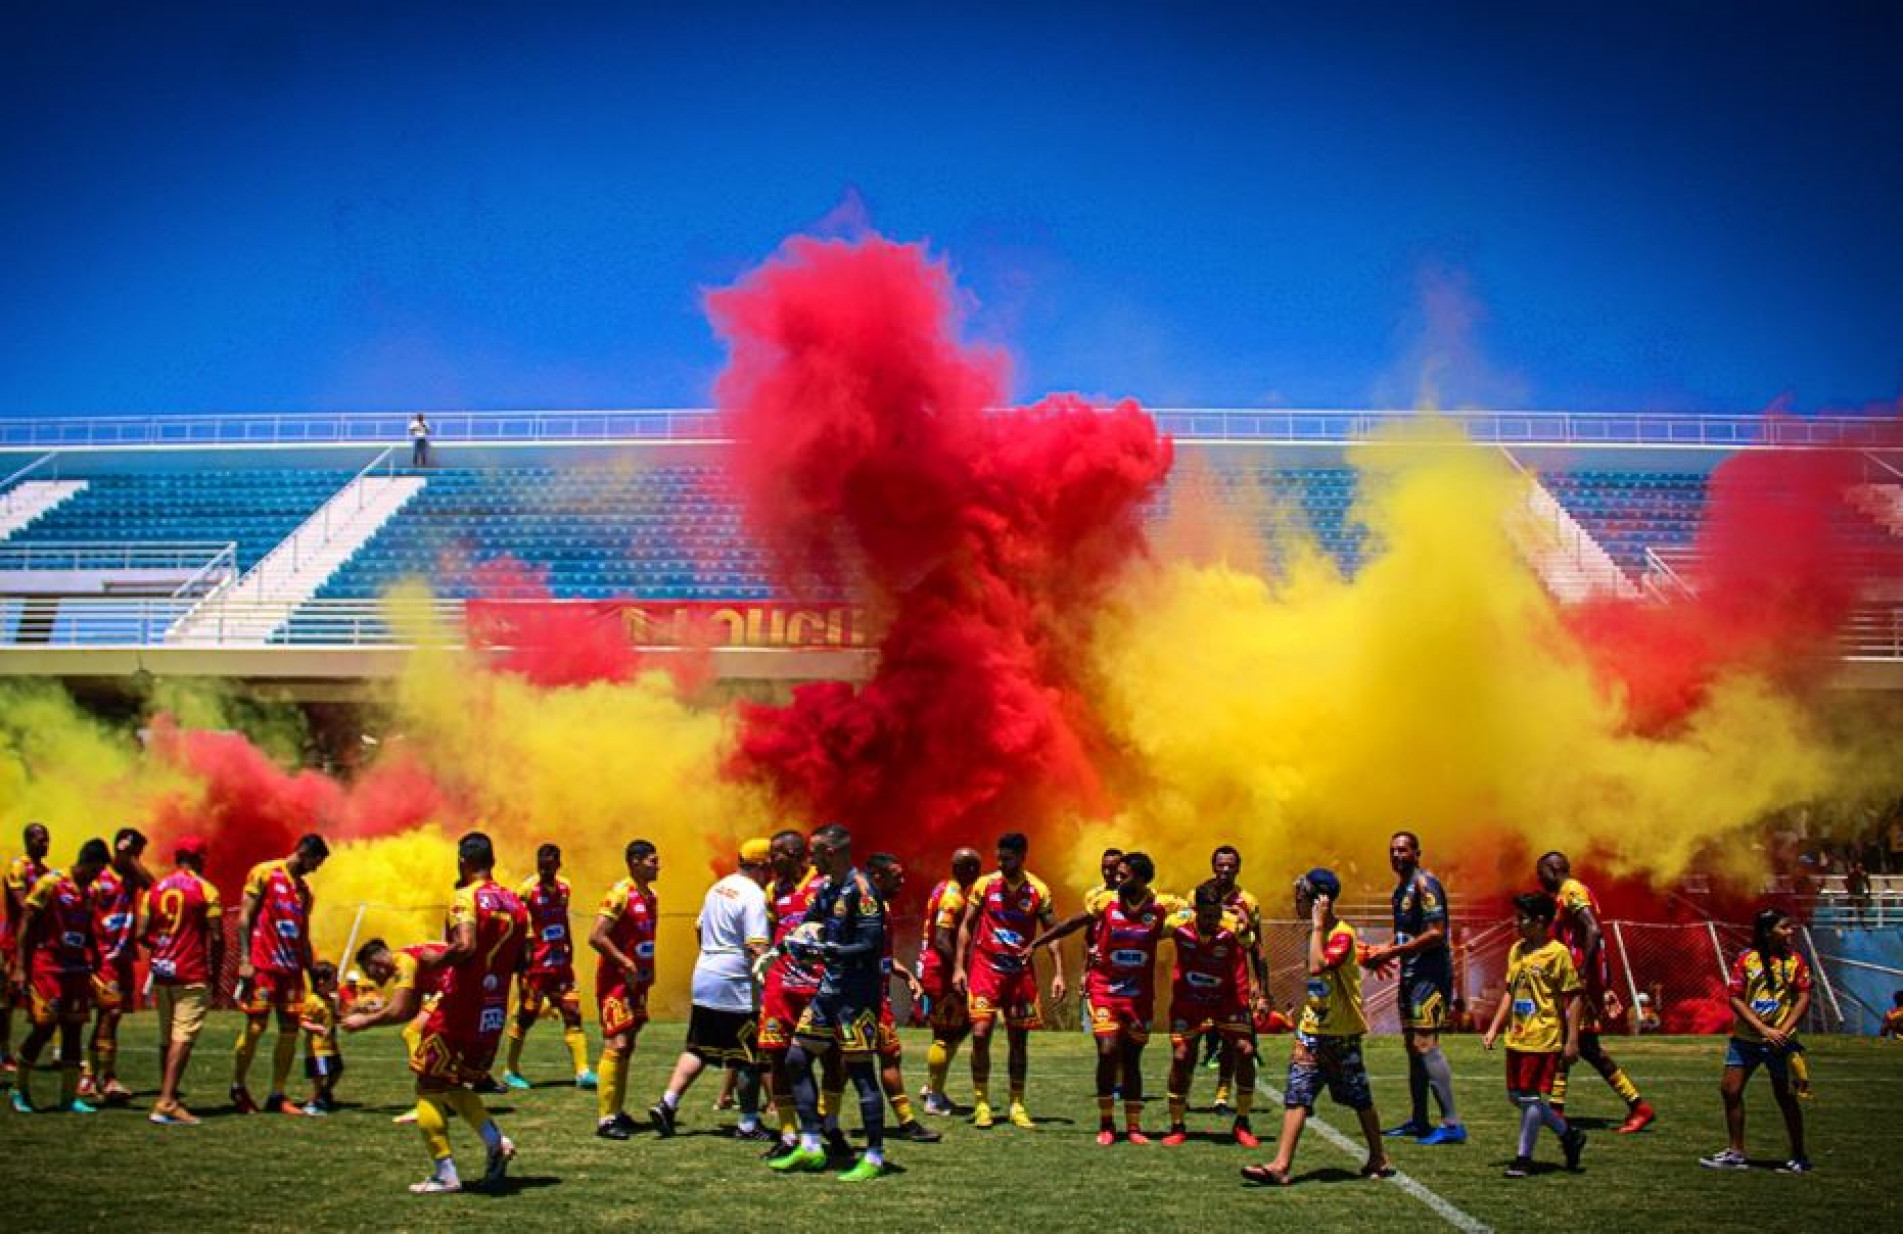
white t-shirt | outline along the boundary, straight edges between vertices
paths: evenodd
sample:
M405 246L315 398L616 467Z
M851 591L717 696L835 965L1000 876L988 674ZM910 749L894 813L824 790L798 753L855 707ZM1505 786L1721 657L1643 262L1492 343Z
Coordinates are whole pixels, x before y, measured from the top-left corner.
M750 941L763 947L770 939L765 891L751 878L738 872L721 879L708 890L697 923L701 946L692 977L692 1004L717 1010L745 1012L755 1009L750 960L745 945Z

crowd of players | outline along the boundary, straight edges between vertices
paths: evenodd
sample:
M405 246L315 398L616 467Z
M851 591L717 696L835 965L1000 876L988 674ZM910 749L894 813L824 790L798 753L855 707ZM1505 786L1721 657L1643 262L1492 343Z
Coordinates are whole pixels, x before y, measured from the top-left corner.
M1109 849L1080 913L1059 921L1049 886L1026 868L1026 837L1000 836L990 873L975 849L958 849L928 897L916 969L895 967L890 905L903 887L904 865L884 852L855 863L848 829L832 825L747 841L702 901L686 1045L645 1125L672 1136L684 1095L706 1068L725 1069L739 1116L737 1139L762 1141L769 1169L866 1181L886 1174L887 1102L898 1119L890 1138L926 1143L942 1138L918 1119L903 1078L890 984L902 978L932 1032L921 1111L951 1116L948 1076L957 1050L970 1041L971 1125L1035 1127L1026 1104L1031 1032L1041 1026L1039 954L1051 955L1050 997L1061 1004L1069 989L1060 939L1086 933L1081 1002L1097 1048L1098 1143L1148 1144L1142 1057L1156 1014L1160 949L1170 946L1166 1147L1185 1143L1190 1086L1205 1039L1221 1058L1216 1105L1237 1145L1258 1147L1252 1116L1261 1031L1294 1029L1274 1158L1241 1170L1251 1183L1287 1185L1306 1121L1321 1091L1355 1113L1368 1148L1363 1177L1389 1177L1388 1138L1454 1147L1467 1141L1440 1037L1453 1001L1447 894L1409 831L1391 838L1393 937L1370 946L1334 911L1342 886L1332 870L1313 868L1293 886L1293 910L1309 927L1302 996L1292 1025L1271 1006L1260 902L1238 884L1242 856L1226 844L1211 856L1211 876L1182 898L1155 890L1156 866L1147 854ZM456 882L442 938L398 946L373 938L353 958L366 981L340 1003L336 968L314 957L309 880L329 855L322 836L306 835L289 855L250 870L240 905L237 1003L245 1018L234 1053L231 1101L237 1113L325 1114L343 1064L337 1036L387 1025L402 1029L432 1172L410 1190L431 1195L463 1189L447 1133L458 1115L483 1142L485 1186L500 1183L516 1150L485 1107L482 1092L530 1087L520 1072L524 1038L550 1010L561 1018L578 1087L598 1090L597 1136L625 1141L644 1126L625 1111L628 1071L655 978L660 853L644 839L625 847L626 874L599 903L590 932L602 1050L592 1069L582 1022L568 884L557 845L540 846L536 875L514 889L497 882L492 841L473 831L458 842ZM173 871L153 877L137 830L85 842L69 870L50 869L48 829L34 823L6 872L0 1046L16 1112L89 1112L132 1096L116 1077L117 1025L134 998L134 955L146 950L165 1066L152 1123L196 1123L177 1095L222 967L223 911L200 838L178 840ZM1542 1126L1554 1132L1568 1168L1577 1168L1586 1138L1564 1115L1569 1073L1582 1058L1629 1106L1620 1133L1642 1131L1657 1115L1601 1044L1601 1022L1621 1016L1593 895L1556 851L1537 861L1538 890L1514 899L1518 935L1484 1047L1505 1039L1507 1090L1522 1119L1509 1177L1526 1177ZM1732 972L1733 1027L1722 1085L1730 1146L1700 1162L1713 1169L1743 1169L1743 1081L1760 1066L1767 1069L1791 1139L1790 1172L1809 1170L1791 1071L1803 1063L1795 1031L1809 1005L1809 975L1784 914L1767 909ZM1397 971L1409 1070L1410 1117L1383 1130L1363 1060L1362 970ZM267 1100L252 1099L248 1074L273 1020L278 1029ZM57 1032L60 1098L44 1103L32 1091L43 1053ZM855 1155L839 1124L847 1085L856 1096L866 1148ZM1008 1100L993 1101L991 1041L1003 1024ZM288 1095L300 1035L307 1043L308 1102ZM31 1020L17 1057L9 1049L15 1007ZM491 1075L506 1036L503 1076Z

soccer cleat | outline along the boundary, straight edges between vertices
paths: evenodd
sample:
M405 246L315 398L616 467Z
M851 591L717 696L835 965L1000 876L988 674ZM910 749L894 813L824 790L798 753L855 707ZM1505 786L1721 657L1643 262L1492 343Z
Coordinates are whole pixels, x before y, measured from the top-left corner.
M1146 1146L1152 1143L1151 1139L1138 1126L1131 1126L1126 1129L1126 1139L1129 1144L1140 1146Z
M768 1168L781 1173L811 1173L824 1172L828 1165L828 1158L825 1152L818 1150L809 1150L795 1146L790 1152L767 1161Z
M663 1137L673 1137L677 1132L677 1111L663 1102L656 1102L648 1111L651 1122L655 1130Z
M764 1142L771 1141L777 1144L779 1140L778 1134L770 1130L763 1125L757 1124L751 1128L735 1126L732 1135L736 1140L754 1142Z
M1171 1127L1167 1133L1162 1138L1161 1143L1165 1146L1173 1147L1180 1146L1187 1142L1187 1131L1183 1125L1179 1124Z
M78 1114L98 1114L98 1107L78 1097L60 1107L63 1112Z
M852 1162L856 1156L854 1149L843 1131L835 1128L824 1133L824 1150L830 1163Z
M1532 1172L1532 1162L1530 1158L1516 1156L1504 1171L1504 1177L1514 1179L1527 1178Z
M1425 1146L1456 1145L1466 1143L1468 1137L1465 1125L1440 1125L1418 1138L1416 1142Z
M1584 1131L1577 1127L1569 1127L1568 1131L1561 1137L1561 1143L1567 1170L1577 1170L1586 1144L1586 1136Z
M418 1122L418 1113L414 1108L404 1113L393 1117L391 1122L396 1125L403 1125L414 1124Z
M947 1097L928 1092L921 1097L922 1106L924 1113L934 1116L943 1117L951 1116L954 1112L953 1105Z
M1226 1097L1218 1097L1212 1102L1211 1111L1219 1115L1234 1114L1234 1107Z
M1814 1168L1808 1157L1795 1157L1776 1167L1776 1172L1783 1174L1803 1174L1812 1172Z
M1243 1147L1251 1149L1259 1147L1260 1140L1253 1132L1248 1120L1240 1118L1235 1121L1232 1133L1237 1144Z
M306 1115L307 1111L282 1095L274 1094L267 1099L264 1109L268 1112L281 1115L302 1117Z
M157 1125L174 1126L190 1126L199 1125L200 1120L182 1105L175 1102L168 1106L156 1107L149 1113L149 1121Z
M485 1074L477 1080L469 1085L471 1091L481 1095L499 1095L508 1093L508 1088L499 1082L491 1075Z
M974 1127L980 1129L991 1129L994 1125L994 1116L989 1104L981 1101L975 1105L971 1121Z
M920 1143L936 1143L943 1140L942 1133L929 1129L914 1119L900 1125L889 1133L894 1139Z
M862 1158L851 1168L840 1174L838 1180L842 1182L860 1182L878 1179L884 1175L886 1168L883 1163L875 1163Z
M632 1133L624 1126L614 1119L599 1120L595 1134L599 1138L620 1141L625 1141L629 1139Z
M230 1088L229 1097L234 1109L234 1113L242 1115L254 1114L259 1112L259 1107L246 1088L241 1085L234 1085Z
M1095 1137L1096 1144L1103 1147L1113 1146L1116 1142L1116 1132L1110 1127L1102 1127Z
M574 1085L577 1089L591 1091L598 1089L599 1082L596 1073L591 1070L586 1070L575 1075Z
M1719 1170L1749 1170L1749 1160L1743 1153L1728 1148L1722 1151L1700 1158L1698 1163L1705 1168Z
M532 1088L532 1083L515 1071L510 1070L505 1072L502 1078L502 1083L506 1088L514 1090L526 1090Z
M29 1115L36 1112L32 1104L25 1094L16 1088L11 1094L11 1107L16 1113Z
M100 1090L100 1094L106 1102L119 1103L129 1101L133 1095L132 1091L117 1079L113 1078L107 1081L104 1087Z
M1433 1129L1425 1124L1410 1120L1394 1127L1383 1131L1382 1136L1390 1138L1410 1138L1419 1139L1431 1133Z
M1632 1134L1641 1131L1656 1120L1656 1112L1647 1102L1641 1101L1632 1107L1628 1117L1617 1129L1617 1134Z
M77 1098L90 1101L99 1098L99 1089L94 1078L90 1073L81 1076L77 1086Z
M1009 1120L1015 1127L1028 1130L1034 1130L1036 1125L1023 1104L1015 1102L1010 1106L1009 1115Z
M778 1139L761 1154L761 1160L771 1162L797 1150L797 1142L789 1142L783 1139Z
M632 1133L642 1130L642 1124L622 1110L613 1116L612 1121Z
M448 1194L461 1192L462 1188L460 1181L449 1181L433 1176L420 1182L409 1185L409 1191L414 1194Z
M300 1110L303 1115L313 1117L325 1117L329 1112L323 1104L314 1100L305 1104Z
M517 1155L517 1148L513 1141L505 1136L501 1136L496 1146L488 1150L482 1186L486 1189L492 1189L497 1187L505 1180L508 1168Z

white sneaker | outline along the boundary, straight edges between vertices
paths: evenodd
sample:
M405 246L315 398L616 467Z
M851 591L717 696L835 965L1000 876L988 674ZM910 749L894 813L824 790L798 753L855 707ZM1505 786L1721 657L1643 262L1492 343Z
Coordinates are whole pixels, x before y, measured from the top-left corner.
M408 1188L412 1194L446 1194L459 1192L463 1189L459 1180L446 1180L432 1176L422 1181L412 1184Z
M1718 1170L1748 1170L1749 1162L1745 1155L1728 1148L1722 1151L1699 1159L1699 1163L1702 1167Z

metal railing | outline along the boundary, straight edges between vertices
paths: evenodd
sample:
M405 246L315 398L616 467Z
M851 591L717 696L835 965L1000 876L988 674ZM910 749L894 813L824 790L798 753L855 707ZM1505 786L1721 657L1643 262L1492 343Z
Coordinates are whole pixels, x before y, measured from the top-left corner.
M1464 410L1436 413L1480 442L1509 445L1637 445L1730 448L1764 446L1859 447L1884 445L1879 419L1863 417L1508 410ZM0 421L0 448L125 447L174 447L405 442L412 410L372 412L282 412L21 418ZM718 438L722 430L716 413L707 407L649 409L561 409L427 412L433 446L466 442L640 442ZM1157 407L1148 409L1162 430L1183 439L1326 444L1358 441L1393 425L1420 421L1421 413L1406 409L1278 409Z
M16 470L0 481L0 515L9 512L14 508L17 498L18 485L36 471L45 466L56 463L58 456L57 451L40 456ZM53 478L57 479L57 469L55 465Z
M119 542L49 541L16 543L0 542L0 573L26 571L83 571L188 569L200 573L210 569L222 561L228 564L235 560L236 542L189 541L171 542Z
M395 474L397 446L390 446L380 452L325 501L313 518L308 519L260 561L239 581L239 585L254 585L260 594L268 591L267 583L277 574L295 576L311 554L319 552L331 544L336 533L360 516L368 502L367 489L360 483L380 470L386 478ZM337 499L355 487L355 510L342 520L335 519Z

